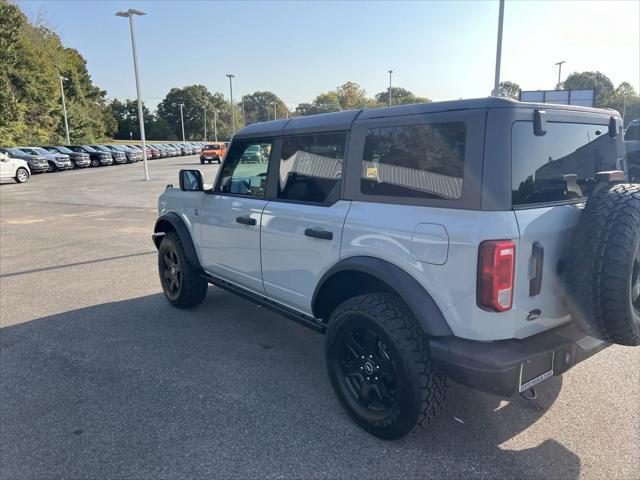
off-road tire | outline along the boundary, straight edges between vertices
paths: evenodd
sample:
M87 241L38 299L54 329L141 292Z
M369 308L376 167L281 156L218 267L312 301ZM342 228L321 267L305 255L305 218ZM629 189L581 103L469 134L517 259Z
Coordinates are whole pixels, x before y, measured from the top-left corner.
M446 379L429 358L428 339L407 306L395 295L388 293L370 293L348 299L336 308L329 320L325 349L325 355L330 380L336 395L353 421L365 430L378 437L385 439L397 439L427 424L441 408L446 396ZM391 405L382 412L373 412L360 404L350 390L342 368L346 341L354 330L363 326L372 329L389 352L389 360L395 367L395 397Z
M589 199L574 231L566 272L570 306L575 319L585 332L592 336L621 345L640 345L640 313L632 297L633 282L638 280L638 262L636 257L640 244L640 184L619 184L598 189Z
M22 167L20 167L16 170L15 181L18 183L24 183L28 180L30 175L29 174L28 170Z
M158 252L158 267L160 280L166 299L174 306L185 309L192 308L200 304L206 296L208 288L208 283L205 279L201 277L199 270L193 267L188 261L180 237L174 232L170 232L163 236ZM181 275L180 284L174 291L171 286L165 275L168 265L164 258L168 255L175 258Z

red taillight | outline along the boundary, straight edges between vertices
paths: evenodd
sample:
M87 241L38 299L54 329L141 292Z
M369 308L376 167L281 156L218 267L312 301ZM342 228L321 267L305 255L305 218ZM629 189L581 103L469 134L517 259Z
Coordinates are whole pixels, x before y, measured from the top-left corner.
M478 283L478 290L477 295L478 305L482 308L500 312L507 311L512 308L514 291L515 253L515 244L510 241L486 241L481 243L479 250Z

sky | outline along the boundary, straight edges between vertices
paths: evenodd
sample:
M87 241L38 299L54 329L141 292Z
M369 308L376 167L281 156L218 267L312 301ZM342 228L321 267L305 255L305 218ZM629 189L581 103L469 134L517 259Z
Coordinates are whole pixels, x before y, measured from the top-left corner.
M153 109L172 87L200 84L229 96L227 73L234 73L234 98L257 91L273 91L292 109L300 102L311 102L315 96L354 80L372 96L388 87L390 68L393 72L393 85L409 89L417 95L439 100L488 96L493 86L498 18L498 1L349 2L263 1L210 2L206 1L61 1L23 0L16 2L31 19L41 16L60 36L65 46L76 48L85 58L95 83L113 98L136 98L128 20L114 15L116 11L136 8L148 14L135 20L142 95L145 103ZM552 89L558 80L556 62L564 60L563 77L574 71L601 70L616 84L626 80L640 91L640 1L528 1L506 0L505 8L501 80L512 80L525 89Z

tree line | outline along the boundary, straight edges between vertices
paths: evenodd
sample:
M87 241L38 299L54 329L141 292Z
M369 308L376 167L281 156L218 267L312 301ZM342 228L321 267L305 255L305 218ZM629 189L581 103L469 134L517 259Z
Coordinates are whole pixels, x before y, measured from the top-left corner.
M107 99L107 93L93 83L84 59L77 50L65 47L56 33L39 19L31 23L15 4L0 0L0 145L64 143L65 131L61 99L60 77L62 77L65 91L71 143L85 143L121 139L140 139L137 103L134 99ZM147 105L143 106L146 138L156 140L182 140L182 120L185 140L204 140L214 140L228 140L234 131L231 104L222 92L210 92L203 84L171 89L152 112ZM284 101L271 91L259 91L246 95L234 102L235 130L253 123L294 116L300 116L362 108L380 108L388 106L390 93L393 105L431 102L428 98L419 96L401 87L386 89L371 96L357 83L349 81L332 90L319 94L310 102L301 103L290 109ZM621 112L626 111L627 122L640 115L640 98L632 85L624 81L616 87L608 77L600 72L574 72L562 83L561 88L595 88L595 106L613 108ZM520 88L513 82L505 81L500 84L500 94L517 98Z

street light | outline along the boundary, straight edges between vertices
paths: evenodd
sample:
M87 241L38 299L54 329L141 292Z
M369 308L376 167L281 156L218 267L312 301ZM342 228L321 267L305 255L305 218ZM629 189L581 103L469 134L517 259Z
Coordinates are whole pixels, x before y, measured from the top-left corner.
M206 106L206 102L204 105L204 141L206 144L207 140L207 122L206 111L207 113Z
M67 81L68 79L62 76L59 76L60 83L61 89L61 95L65 126L66 135L66 139L67 145L70 145L70 139L68 123L67 116L67 112L66 107L64 90L63 81Z
M214 136L215 142L218 142L217 123L217 113L218 113L217 109L214 109Z
M230 90L231 114L232 112L232 125L233 133L235 134L236 129L235 122L235 111L233 101L232 79L236 76L232 74L226 74L226 78L227 76L229 78Z
M274 110L274 120L277 120L277 104L275 100L273 104Z
M393 70L388 70L389 76L389 86L388 99L389 107L393 106L392 105L392 78Z
M130 9L127 11L122 11L115 13L116 16L129 18L134 66L135 78L137 94L139 121L143 155L144 177L145 181L149 181L150 179L148 170L144 124L143 110L139 78L137 57L135 37L134 16L137 15L146 15L145 13L134 9Z
M494 96L499 96L500 73L501 65L501 58L502 42L503 30L504 8L504 0L500 0L499 5L499 13L498 34L497 41L496 60L495 71L494 88L492 94Z
M560 89L561 81L561 76L562 64L566 63L566 61L561 61L554 64L558 66L558 81L556 87L557 91L558 90Z
M184 127L183 110L184 104L182 103L179 104L180 108L181 124L182 129L182 133L183 143L185 142L185 132Z

